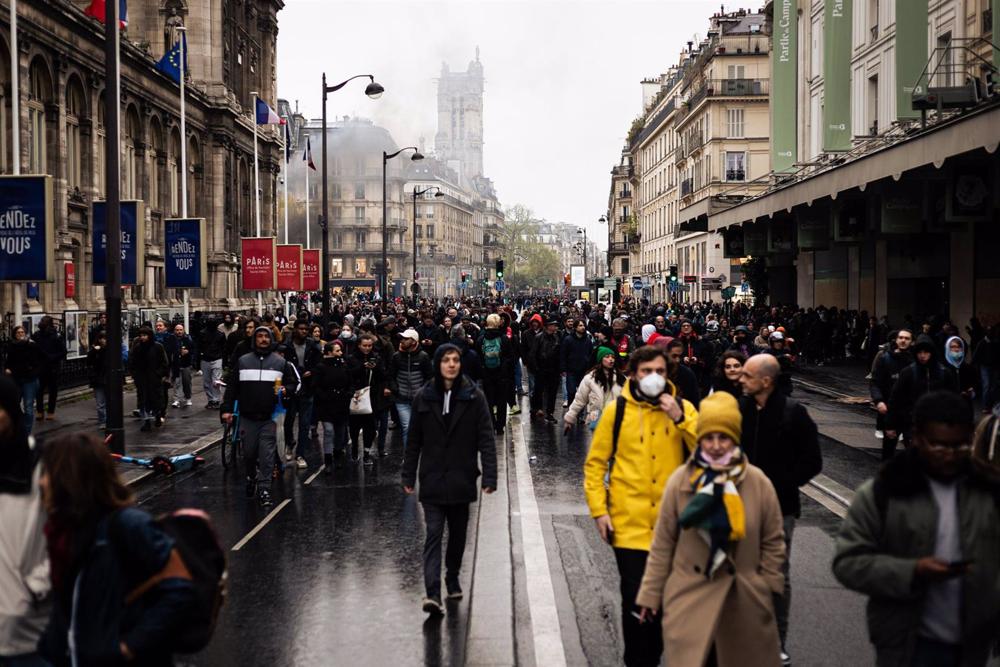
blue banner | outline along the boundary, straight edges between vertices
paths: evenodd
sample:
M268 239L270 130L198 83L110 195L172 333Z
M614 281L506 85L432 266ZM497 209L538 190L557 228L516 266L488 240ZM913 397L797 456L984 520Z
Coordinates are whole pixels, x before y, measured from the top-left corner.
M52 203L54 199L51 177L47 176L0 176L0 281L17 282L50 282L55 280L54 263L54 252L55 246Z
M165 219L165 284L167 288L190 288L197 289L207 287L207 276L206 255L203 245L205 237L205 220L201 218L189 218L185 219Z
M144 222L142 201L122 201L120 205L120 219L122 274L121 285L136 285L144 279ZM93 202L93 215L92 237L93 259L92 264L93 284L105 284L107 279L107 267L106 254L107 248L105 202Z

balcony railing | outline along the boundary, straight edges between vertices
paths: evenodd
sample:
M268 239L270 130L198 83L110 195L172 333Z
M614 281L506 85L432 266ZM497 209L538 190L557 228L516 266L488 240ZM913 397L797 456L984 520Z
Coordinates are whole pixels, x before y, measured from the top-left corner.
M630 190L624 189L626 190L622 190L619 194L619 198L622 199L627 199L632 197L633 195L632 191Z
M707 96L719 97L746 96L758 96L767 95L769 91L769 80L765 79L708 79L703 86Z
M876 22L876 24L872 25L870 29L871 41L874 42L877 40L879 32L879 26Z
M733 170L728 168L726 171L726 180L732 182L740 182L744 181L746 175L744 170L740 169Z
M618 177L631 178L634 173L634 165L616 165L612 171L612 175Z

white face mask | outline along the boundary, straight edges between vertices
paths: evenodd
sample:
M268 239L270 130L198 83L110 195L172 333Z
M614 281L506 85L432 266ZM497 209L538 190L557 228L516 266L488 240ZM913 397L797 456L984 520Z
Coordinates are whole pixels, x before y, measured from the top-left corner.
M666 381L664 377L654 372L643 377L639 382L639 388L643 395L648 398L657 398L662 394L666 386Z

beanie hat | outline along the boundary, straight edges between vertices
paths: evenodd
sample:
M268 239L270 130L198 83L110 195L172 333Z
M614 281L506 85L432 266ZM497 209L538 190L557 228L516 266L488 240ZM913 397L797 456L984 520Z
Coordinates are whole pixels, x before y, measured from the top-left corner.
M602 361L605 356L614 356L615 352L611 348L604 346L599 346L596 352L596 362L599 363Z
M655 326L651 324L644 324L641 328L641 335L643 343L646 343L650 337L655 331Z
M700 403L698 412L697 435L699 440L709 434L714 433L721 433L730 437L739 445L741 437L741 427L742 419L740 410L736 400L730 393L717 391L705 398Z

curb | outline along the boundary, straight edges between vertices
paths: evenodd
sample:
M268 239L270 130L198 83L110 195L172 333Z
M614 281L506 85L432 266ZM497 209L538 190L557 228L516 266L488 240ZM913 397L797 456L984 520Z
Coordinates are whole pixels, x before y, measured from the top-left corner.
M224 432L224 428L219 428L218 430L205 435L189 443L189 446L194 448L190 451L182 452L196 455L200 454L212 448L220 443ZM157 477L157 473L153 470L149 470L132 480L127 482L127 486L136 487Z

